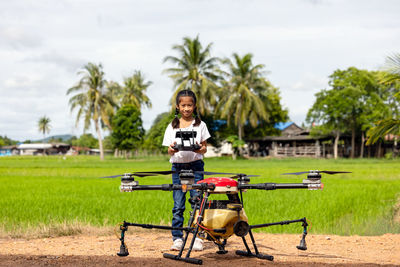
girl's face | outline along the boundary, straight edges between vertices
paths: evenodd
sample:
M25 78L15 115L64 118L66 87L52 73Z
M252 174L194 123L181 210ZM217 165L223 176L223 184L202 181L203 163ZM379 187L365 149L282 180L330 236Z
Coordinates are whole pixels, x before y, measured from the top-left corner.
M179 112L182 116L184 119L188 119L192 118L192 115L194 111L195 107L195 105L192 97L188 96L183 96L179 98L179 105L175 106L179 109Z

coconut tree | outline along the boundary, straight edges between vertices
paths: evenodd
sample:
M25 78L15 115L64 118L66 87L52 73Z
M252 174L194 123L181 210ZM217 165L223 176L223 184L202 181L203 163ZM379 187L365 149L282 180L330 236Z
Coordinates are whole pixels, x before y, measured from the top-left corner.
M149 98L146 94L146 89L152 84L151 80L146 82L143 74L139 71L135 71L133 75L124 79L123 85L120 92L121 96L121 105L132 105L139 110L143 104L148 107L152 107L151 102Z
M233 55L233 60L229 59L225 59L224 62L229 68L229 75L227 80L223 82L223 85L221 99L217 107L222 118L226 118L228 125L233 122L237 127L239 140L243 140L244 134L244 126L247 121L255 128L260 119L268 120L268 115L266 111L265 106L258 93L262 91L262 87L267 85L262 77L263 64L253 65L252 60L252 54L247 54L241 57L235 52Z
M211 57L210 52L213 43L208 44L204 49L199 40L198 35L196 38L192 39L188 37L183 38L183 44L173 46L173 49L178 53L178 57L172 56L168 56L164 58L164 62L170 62L176 66L164 70L173 80L176 88L171 101L173 108L175 105L175 99L178 92L184 89L192 90L197 96L198 100L197 106L201 115L207 114L207 113L216 102L216 96L218 87L216 83L220 77L219 74L220 72L218 66L219 59L216 57Z
M76 120L77 125L82 117L84 121L84 130L87 130L93 121L99 142L100 160L104 160L104 154L101 130L101 125L105 125L111 129L110 118L114 112L115 103L110 93L108 93L107 83L105 79L102 64L97 64L89 63L84 66L82 71L77 73L82 76L77 85L68 89L67 95L74 95L68 100L72 111L76 109L78 110Z
M385 63L383 71L379 77L381 83L388 85L393 88L392 100L397 103L395 109L391 118L388 118L378 121L376 127L372 128L368 133L369 138L367 142L367 145L373 144L383 137L389 134L393 134L396 136L400 135L400 125L399 110L398 105L400 102L400 53L396 53L391 56L388 56Z
M51 121L49 117L44 116L40 118L38 122L38 126L39 132L41 132L43 134L43 138L45 138L45 134L50 132L51 125L50 124Z

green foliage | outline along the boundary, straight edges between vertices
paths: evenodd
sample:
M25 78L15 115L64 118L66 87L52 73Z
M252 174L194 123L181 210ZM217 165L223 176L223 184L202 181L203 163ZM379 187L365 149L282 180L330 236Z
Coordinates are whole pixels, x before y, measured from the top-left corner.
M147 95L145 94L147 89L153 82L146 82L143 74L139 71L135 71L133 75L124 79L123 85L120 92L121 101L121 105L132 105L140 110L142 105L146 105L147 107L151 107L151 102Z
M383 137L390 133L398 135L400 135L400 120L398 119L394 119L388 118L390 119L385 119L378 122L377 126L371 129L368 133L369 137L370 137L367 142L367 144L373 144Z
M105 76L102 65L98 64L88 63L79 73L82 77L75 87L68 88L67 95L77 93L70 98L69 103L71 107L71 111L78 109L76 120L77 124L82 117L84 118L84 129L88 129L92 120L96 125L96 131L100 121L110 127L110 117L113 113L114 108L116 104L109 94L107 94L107 90Z
M113 150L114 148L114 146L112 142L112 138L111 135L107 135L109 136L105 136L105 138L103 140L104 149Z
M371 72L351 67L346 70L336 70L330 77L329 85L332 87L328 90L324 89L316 94L316 101L308 112L306 122L321 124L311 133L334 133L337 135L344 133L351 133L352 137L352 151L351 156L354 156L356 134L360 132L362 133L372 127L372 123L389 112L382 96L383 88L379 85L373 72Z
M238 129L238 135L239 139L243 139L244 135L244 126L248 121L254 129L261 120L268 120L269 117L264 104L260 97L260 93L267 89L268 84L266 83L261 74L264 67L263 65L253 65L252 58L254 57L250 53L241 57L235 53L233 55L233 61L229 59L225 59L224 62L229 68L228 80L223 82L223 85L221 93L221 99L217 107L217 111L220 113L221 117L227 119L228 124L234 123Z
M50 124L51 121L49 117L44 116L40 118L38 122L38 126L39 132L40 132L44 135L50 132L51 125Z
M376 142L383 137L388 134L400 135L400 54L398 52L392 56L389 56L386 60L384 71L378 73L377 75L380 82L386 86L385 94L386 92L386 99L385 104L390 108L390 113L384 118L376 123L375 127L369 130L368 134L369 138L366 144L372 144Z
M18 143L18 141L13 140L9 138L5 135L6 136L0 136L0 146L5 146L14 145Z
M140 111L135 106L131 105L123 105L117 112L112 121L112 126L111 141L114 147L123 150L132 150L138 148L142 142L144 134L144 130L142 126L142 123Z
M252 127L248 123L245 127L245 135L249 138L268 136L280 135L280 131L274 127L275 123L284 122L289 121L288 110L283 108L281 104L281 99L279 89L273 86L268 80L264 80L265 86L262 91L260 90L259 96L264 104L266 111L268 115L268 120L260 119L256 127Z
M167 147L163 147L162 144L163 139L165 131L169 123L173 120L174 116L174 114L166 112L158 115L154 121L152 126L146 134L145 138L144 139L143 148L152 151L160 151L166 153L167 151Z
M148 191L140 191L129 193L120 193L119 189L120 179L102 179L98 177L123 173L129 171L164 170L171 169L167 157L159 158L144 158L133 160L118 159L111 157L101 162L97 157L83 156L68 157L56 156L47 157L0 157L0 229L11 235L20 232L28 232L33 229L63 223L70 225L81 222L86 225L97 226L113 226L122 221L168 225L171 219L171 212L173 204L172 192ZM259 175L251 178L251 183L275 182L280 183L299 183L305 177L279 175L285 172L305 171L310 169L352 171L352 174L325 175L322 179L325 186L323 191L296 190L277 190L273 191L249 190L244 195L244 206L251 225L306 217L312 224L310 234L373 235L379 235L387 233L400 233L400 225L393 220L399 198L400 178L399 159L328 160L320 159L257 159L233 161L227 158L205 159L206 171L236 172ZM257 231L280 233L300 233L302 229L300 225L277 226L259 229ZM140 184L171 184L171 176L138 178ZM227 197L223 195L212 195L211 199ZM186 220L190 209L188 203L186 213Z
M386 60L383 70L383 71L380 76L380 81L385 84L390 84L399 83L400 81L400 53L395 53L392 55L387 57ZM397 96L400 92L399 89L398 91L397 89Z
M208 44L204 49L199 40L198 35L196 38L192 39L188 37L183 38L183 44L179 45L174 45L173 48L179 55L178 57L168 56L164 58L164 62L170 62L176 66L164 70L174 82L176 88L171 100L172 107L175 107L175 100L178 92L184 89L190 89L195 93L198 99L197 106L201 115L204 115L210 112L210 108L216 103L216 98L218 90L216 83L220 78L220 72L217 62L218 64L219 59L215 57L211 57L211 50L212 44Z
M89 148L98 148L98 141L93 135L89 133L90 134L85 134L81 135L78 139L74 139L70 142L73 146Z
M84 130L88 129L91 123L93 122L97 133L100 152L100 157L103 161L104 155L101 133L101 127L104 125L111 129L110 121L116 107L114 92L116 88L115 83L108 83L105 79L102 65L98 64L88 63L79 73L82 77L76 85L67 90L67 95L73 94L69 100L69 104L72 111L76 109L78 110L76 120L77 125L83 116L84 122Z
M243 140L239 139L240 138L236 135L231 135L226 138L226 141L232 145L233 152L232 157L235 161L236 160L236 156L240 154L240 151L243 146L244 148L245 143Z
M226 141L230 143L234 149L237 149L242 147L246 144L245 143L244 141L239 139L237 135L232 135L228 137L227 136Z

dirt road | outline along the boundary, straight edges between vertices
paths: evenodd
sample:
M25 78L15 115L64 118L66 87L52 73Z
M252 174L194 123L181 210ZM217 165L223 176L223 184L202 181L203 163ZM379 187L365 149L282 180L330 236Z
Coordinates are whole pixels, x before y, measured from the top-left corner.
M235 250L244 248L241 239L237 237L231 237L226 248L229 252L224 255L216 255L217 247L211 242L206 242L204 252L192 252L192 256L203 260L203 266L257 266L261 265L288 266L373 266L383 265L392 266L400 266L400 234L386 234L382 236L352 236L348 237L327 235L307 235L308 251L300 251L296 249L300 239L300 235L275 234L264 234L256 233L255 238L260 252L275 256L274 262L252 258L237 256ZM168 250L171 244L170 234L165 232L150 231L138 233L127 231L126 242L129 249L130 255L123 258L116 256L120 244L117 236L75 236L39 239L26 240L6 239L0 239L0 266L114 266L194 266L189 264L162 258L162 254L166 252L173 253Z

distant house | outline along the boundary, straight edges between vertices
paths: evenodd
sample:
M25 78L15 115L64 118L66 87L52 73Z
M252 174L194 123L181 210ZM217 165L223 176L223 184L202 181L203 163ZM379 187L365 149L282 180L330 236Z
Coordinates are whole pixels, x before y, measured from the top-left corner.
M284 157L292 157L307 156L318 157L325 156L325 145L321 145L322 141L331 140L331 136L326 136L314 137L310 135L308 130L306 130L292 122L287 122L283 123L279 123L275 124L274 128L281 130L281 136L267 136L259 138L255 138L245 141L248 144L249 156L261 156Z
M66 154L67 152L71 146L67 144L61 143L55 143L51 144L43 143L33 143L31 144L21 144L17 146L18 152L19 150L19 155L47 155Z
M18 155L18 150L16 145L11 145L13 146L4 146L0 147L0 156L7 156Z
M222 142L221 146L217 148L211 145L212 144L207 144L207 151L204 155L204 157L218 157L232 155L233 153L232 144L229 143L225 141L223 142Z

